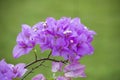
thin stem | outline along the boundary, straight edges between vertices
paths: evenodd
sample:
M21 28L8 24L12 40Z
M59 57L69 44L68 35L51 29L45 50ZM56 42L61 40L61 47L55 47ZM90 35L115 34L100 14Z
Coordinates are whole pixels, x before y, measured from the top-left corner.
M35 60L37 60L37 51L34 47L33 50L33 51L35 55Z
M48 56L49 59L52 53L52 50Z
M43 61L50 61L59 62L66 63L68 61L64 60L65 61L61 60L57 60L50 58L41 58L43 59L39 59L32 62L25 66L25 68L26 68L38 62Z
M36 69L42 65L45 61L42 61L40 64L30 70L21 80L23 80L29 75Z
M25 66L24 68L27 68L32 65L38 62L41 62L39 65L31 69L21 80L23 80L31 73L40 66L43 65L44 62L47 61L48 61L61 62L65 64L69 61L67 60L58 60L51 58L50 57L52 53L51 51L47 58L45 58L37 59L36 49L34 49L35 57L35 61L32 62Z

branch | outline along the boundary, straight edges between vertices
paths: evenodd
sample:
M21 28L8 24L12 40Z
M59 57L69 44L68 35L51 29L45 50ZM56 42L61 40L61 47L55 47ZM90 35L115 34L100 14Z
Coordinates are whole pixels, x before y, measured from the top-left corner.
M26 68L38 62L43 61L52 61L57 62L61 62L65 64L69 61L67 60L62 61L64 60L57 60L50 58L41 58L43 59L39 59L32 62L25 66L25 68Z
M36 69L42 65L45 61L42 61L40 64L30 70L21 80L23 80Z
M27 68L32 65L38 62L41 62L39 65L31 69L21 80L23 80L31 73L40 66L46 61L52 61L57 62L61 62L65 64L69 61L67 60L58 60L51 58L50 57L52 53L51 51L47 58L37 59L36 50L34 48L35 57L35 61L32 62L25 66L24 68Z

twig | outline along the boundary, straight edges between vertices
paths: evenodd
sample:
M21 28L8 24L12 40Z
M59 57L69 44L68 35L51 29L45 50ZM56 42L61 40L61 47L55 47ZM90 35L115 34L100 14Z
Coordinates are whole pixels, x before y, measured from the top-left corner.
M49 59L52 53L52 50L48 56Z
M32 62L25 66L25 68L26 68L38 62L43 61L52 61L57 62L61 62L65 64L67 61L67 60L62 61L64 60L57 60L50 58L41 58L43 59L39 59Z
M52 53L51 51L47 58L37 59L37 57L36 50L34 48L35 57L35 61L32 62L25 66L24 68L27 68L32 65L38 62L41 62L39 65L31 69L21 80L23 80L31 73L40 66L46 61L52 61L57 62L61 62L65 64L69 61L67 60L58 60L51 58L50 57Z
M31 69L21 80L23 80L36 69L42 65L45 61L42 61L39 65Z
M37 60L37 52L35 48L33 48L33 51L35 55L35 60Z

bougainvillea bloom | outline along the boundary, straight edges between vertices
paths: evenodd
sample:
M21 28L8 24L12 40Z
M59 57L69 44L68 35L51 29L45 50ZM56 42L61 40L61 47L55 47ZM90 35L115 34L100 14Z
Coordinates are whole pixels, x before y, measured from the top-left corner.
M4 59L0 61L0 80L11 80L18 77L20 78L24 75L27 70L28 69L23 68L25 67L25 64L21 63L20 63L15 66L11 64L7 64Z
M32 37L32 32L31 28L27 25L23 24L25 25L22 25L22 32L18 34L20 35L17 36L17 44L14 48L13 53L14 58L17 58L21 56L22 55L27 54L31 51L35 44L35 42L33 38Z
M16 65L15 66L11 64L9 64L9 66L12 70L12 71L14 74L14 78L19 77L20 78L26 73L27 69L23 68L25 67L25 64L24 63L20 63Z
M95 36L95 32L91 30L90 30L80 22L80 19L78 18L71 19L71 18L64 17L58 20L53 19L55 18L50 17L48 18L47 18L45 22L40 22L36 24L31 28L27 25L22 25L22 32L20 33L19 34L17 38L17 44L14 49L13 52L13 56L16 58L20 57L21 55L28 54L36 44L40 44L40 47L42 51L49 50L51 50L53 56L61 56L65 58L63 59L71 59L69 58L73 57L78 59L85 55L89 55L92 54L94 49L93 48L91 44L91 43L93 39L94 34Z
M74 77L72 78L82 77L86 77L85 73L84 72L85 66L80 64L79 62L75 62L77 63L72 63L65 66L64 70L65 74L65 77L72 77L70 78Z
M24 63L20 63L16 65L6 63L4 59L0 61L0 80L11 80L19 78L25 79L27 76L40 66L46 61L54 61L52 62L52 66L53 78L56 80L70 80L73 78L82 77L86 77L85 72L84 74L85 66L80 64L79 61L83 56L93 54L94 50L91 43L92 43L94 36L96 33L92 30L88 29L84 24L82 24L79 18L75 18L71 19L72 18L63 17L58 20L55 19L51 17L48 17L44 22L40 22L36 24L31 27L29 25L23 24L22 26L22 30L18 35L16 40L16 44L13 50L13 56L14 58L18 58L22 56L23 55L30 53L31 50L34 50L35 56L35 60L26 66ZM44 52L45 50L49 50L50 52L47 57L38 59L35 46L39 44L41 52ZM32 80L47 80L44 76L43 74L39 74L32 78ZM27 69L25 69L33 65L38 62L42 62L40 64L32 68L31 69L25 76ZM55 76L56 72L62 72L61 76L56 75ZM53 56L57 56L62 57L60 60L53 57Z
M13 74L12 70L5 61L4 59L0 61L0 80L12 80L13 76L14 78L14 72Z
M31 79L33 80L46 80L43 74L40 74L36 75L36 76Z
M42 50L43 51L48 49L52 51L52 55L55 56L61 56L65 58L66 59L67 59L71 56L74 56L74 58L79 57L79 58L83 56L88 54L89 55L93 53L93 48L91 44L91 43L93 39L94 34L95 36L95 32L91 30L87 29L87 27L86 27L81 23L79 18L75 18L73 19L64 17L59 20L55 20L54 18L47 18L45 22L41 22L37 24L34 27L33 25L34 35L35 37L33 38L37 38L34 40L38 40L37 41L40 45L40 47Z

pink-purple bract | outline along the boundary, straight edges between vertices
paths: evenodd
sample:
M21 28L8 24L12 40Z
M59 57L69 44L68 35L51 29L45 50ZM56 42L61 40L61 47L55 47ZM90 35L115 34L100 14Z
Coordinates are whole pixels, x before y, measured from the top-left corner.
M58 80L71 80L71 78L68 78L64 76L59 76L55 79Z
M39 74L35 76L31 79L34 80L46 80L46 79L43 74Z
M77 78L78 77L86 77L85 72L84 74L85 67L86 66L82 65L78 62L74 62L74 63L69 64L65 66L64 70L65 74L65 77Z
M16 65L15 66L11 64L7 64L4 59L0 61L0 80L13 80L15 78L20 78L24 75L27 70L28 69L23 68L25 67L25 64L24 63L20 63Z
M35 42L32 37L33 33L32 35L32 29L27 25L23 24L22 27L22 32L19 33L17 37L17 41L16 39L17 43L18 44L14 47L13 52L13 57L16 58L17 58L25 54L28 54L32 49L35 45Z
M52 72L62 71L63 62L62 64L62 62L52 62Z

